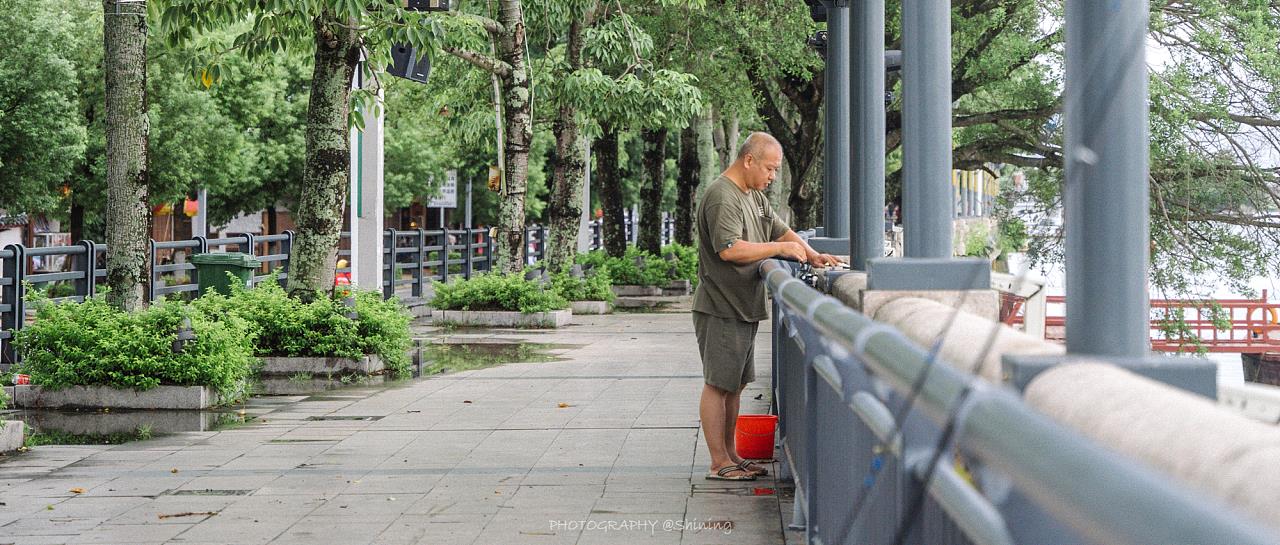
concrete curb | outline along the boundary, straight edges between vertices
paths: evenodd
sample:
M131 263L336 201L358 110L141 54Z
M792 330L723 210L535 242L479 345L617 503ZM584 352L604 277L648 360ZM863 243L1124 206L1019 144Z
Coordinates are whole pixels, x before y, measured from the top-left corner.
M432 313L432 321L436 323L444 323L473 326L515 327L558 328L571 323L572 312L568 309L537 313L524 313L513 311L471 311L437 310Z
M0 453L4 453L14 451L23 446L24 440L24 424L22 421L0 420Z
M262 375L290 375L298 373L325 374L342 374L346 373L363 374L370 374L385 370L385 363L376 355L367 355L359 360L335 357L268 357L260 358L263 362Z
M212 388L202 386L175 386L163 385L146 391L124 390L103 386L74 386L59 390L49 390L33 385L16 386L13 406L23 408L113 408L136 409L204 409L218 405L223 400Z
M663 295L663 288L658 286L624 285L614 285L610 288L617 297L632 297L655 296Z
M606 301L571 301L571 310L574 315L597 315L608 314L612 312L612 306Z
M666 286L662 287L660 296L686 296L692 294L692 286L690 280L675 280Z

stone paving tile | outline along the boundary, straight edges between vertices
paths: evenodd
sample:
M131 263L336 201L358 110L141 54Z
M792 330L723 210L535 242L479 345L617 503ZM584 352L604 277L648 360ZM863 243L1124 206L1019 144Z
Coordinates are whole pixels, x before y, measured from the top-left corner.
M435 377L387 387L362 387L307 396L267 398L253 410L258 420L227 431L182 433L119 446L42 447L0 463L0 536L22 543L312 543L401 545L436 544L782 543L782 511L777 497L752 495L752 487L774 487L771 478L751 483L717 483L704 480L707 461L697 422L700 369L688 313L584 317L567 330L546 332L512 329L452 333L461 338L572 344L556 351L564 361L514 364ZM763 412L767 401L767 367L759 366L760 380L744 394L744 412ZM321 415L382 417L378 420L307 420ZM759 359L768 358L767 331L756 348ZM174 495L178 491L229 494L238 490L247 495ZM709 529L695 526L698 521L722 523ZM89 489L83 496L69 492L78 485ZM161 520L160 515L195 513ZM436 329L415 324L417 332Z

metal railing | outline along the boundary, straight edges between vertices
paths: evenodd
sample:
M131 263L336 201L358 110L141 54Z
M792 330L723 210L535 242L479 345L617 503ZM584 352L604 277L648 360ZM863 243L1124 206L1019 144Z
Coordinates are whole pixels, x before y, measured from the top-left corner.
M19 244L0 248L0 365L17 362L10 340L31 316L25 286L48 290L54 301L82 301L96 292L96 286L105 280L106 245L87 240L69 246L28 248ZM408 285L405 295L420 297L432 280L447 281L452 275L470 279L474 273L491 270L495 246L488 229L430 230L388 230L384 233L384 255L381 284L384 297L390 297ZM190 261L191 256L210 252L237 251L255 256L262 264L251 284L275 274L286 283L294 237L292 230L278 234L266 235L245 234L221 238L194 237L188 240L149 242L151 268L148 272L147 299L153 301L175 295L190 296L199 290L194 266ZM526 260L531 264L545 257L549 240L546 226L534 225L526 229ZM337 258L351 261L350 233L343 231L340 236ZM674 241L674 218L664 213L662 227L663 245ZM592 249L599 249L602 240L601 221L591 221ZM634 215L627 210L625 223L628 240L634 242L636 232ZM351 273L351 266L336 268L338 274ZM56 270L45 270L43 264L60 263Z
M806 543L875 545L892 543L902 530L905 543L939 545L975 543L988 545L1033 544L1274 543L1277 537L1210 498L1200 495L1145 466L1106 449L1035 412L1013 392L942 363L889 326L875 322L794 278L791 267L770 259L760 269L773 296L773 392L779 419L784 473L794 476L796 487L796 520L805 527Z
M17 243L0 249L0 365L17 363L17 356L11 342L14 333L22 328L32 316L33 309L28 308L28 289L44 289L53 301L81 301L95 294L98 284L105 281L107 245L85 240L73 245L29 248ZM476 272L490 270L493 243L486 229L445 231L387 231L383 270L383 293L386 298L395 295L400 286L409 285L408 296L421 296L423 287L433 279L446 281L451 274L469 278ZM148 272L147 295L149 302L172 296L192 296L199 288L195 267L190 261L191 256L208 252L237 251L254 255L262 264L250 283L256 283L276 273L286 283L294 235L291 231L272 235L247 234L221 238L196 237L188 240L149 242L151 268ZM350 259L350 234L344 231L340 237L338 259ZM43 264L61 262L59 270L45 270ZM337 268L338 273L350 273L350 267ZM65 260L47 259L60 256Z

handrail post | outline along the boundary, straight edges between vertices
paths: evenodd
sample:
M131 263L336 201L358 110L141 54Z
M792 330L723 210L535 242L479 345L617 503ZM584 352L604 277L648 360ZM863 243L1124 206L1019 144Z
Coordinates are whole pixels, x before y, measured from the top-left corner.
M449 272L448 267L448 258L449 250L447 230L440 230L440 248L439 252L440 258L440 269L439 276L442 283L448 281L448 276Z
M251 256L255 256L258 255L255 247L255 237L250 233L244 233L245 241L245 248L248 250L245 253ZM249 287L253 287L256 283L256 273L251 272L249 276Z
M425 229L417 229L417 248L415 266L413 277L413 283L411 287L411 295L415 297L421 297L423 281L423 271L426 249L426 233Z
M81 269L84 275L81 279L76 280L75 284L76 294L77 295L87 299L93 296L95 292L95 285L94 278L96 274L95 245L91 240L82 240L75 245L83 247L86 251L83 255L77 256L78 260L82 265L72 267L75 269Z
M158 253L155 239L148 239L148 246L150 255L147 270L148 280L146 289L148 302L154 302L156 298L156 284L158 281L158 275L156 271L156 267L158 263Z
M291 260L291 255L294 238L294 232L291 230L286 230L281 233L287 238L281 242L280 253L284 256L280 266L281 271L280 278L284 281L280 284L284 287L287 287L289 267Z
M384 235L384 263L382 273L383 284L382 291L384 299L390 299L395 293L395 285L398 278L398 272L396 268L396 245L397 237L394 229L386 229ZM354 265L354 259L356 252L353 244L352 255Z
M474 237L475 230L468 227L464 231L464 237L466 244L464 255L464 259L463 278L469 280L473 276L473 255L476 245Z
M0 260L0 275L13 281L0 292L1 299L10 306L9 312L0 313L0 331L10 331L14 334L21 330L24 323L25 307L24 303L25 295L25 288L23 284L25 273L25 247L20 244L10 244L4 248L12 253L10 257ZM13 345L13 338L4 342L3 349L0 353L0 359L9 364L15 364L19 362L18 355Z
M496 245L490 232L486 231L485 235L486 251L487 256L486 267L487 272L493 272L494 254Z

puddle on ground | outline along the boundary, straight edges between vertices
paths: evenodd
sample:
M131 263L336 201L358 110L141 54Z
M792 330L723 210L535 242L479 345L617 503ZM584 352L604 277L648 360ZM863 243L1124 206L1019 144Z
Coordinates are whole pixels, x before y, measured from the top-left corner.
M307 395L353 386L374 386L389 382L384 375L314 375L310 373L299 373L289 376L261 376L255 379L253 395L282 396Z
M260 411L229 409L200 411L190 410L65 410L20 409L0 412L0 420L21 420L28 428L24 446L119 444L187 431L216 431L234 428L254 420Z
M557 361L563 361L567 358L551 354L550 351L578 347L578 345L522 342L514 339L484 338L459 338L455 337L424 341L416 341L419 355L415 358L416 368L420 376L428 376L443 373L480 369L502 364L522 362L527 363L537 363Z

